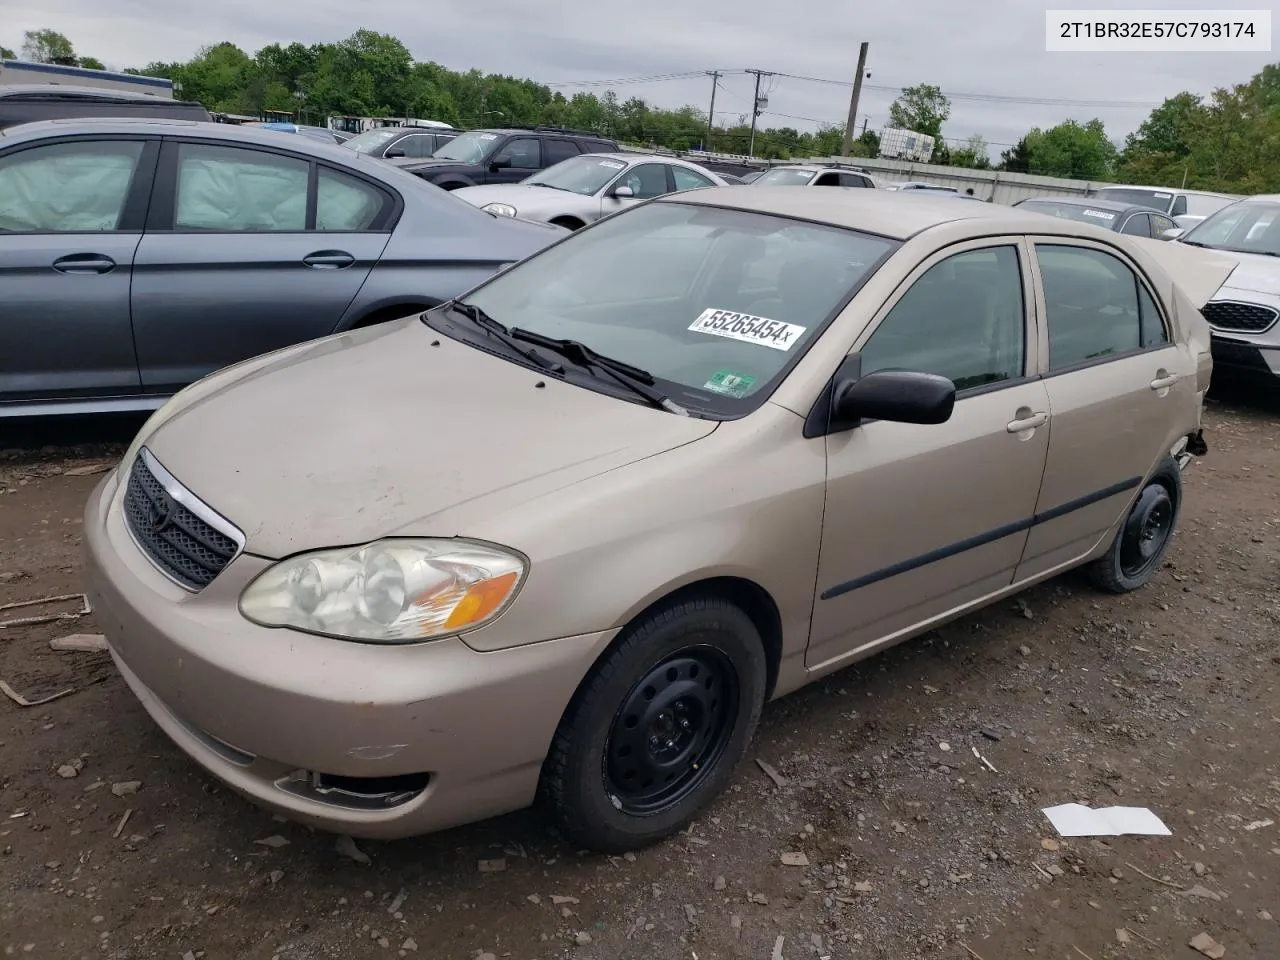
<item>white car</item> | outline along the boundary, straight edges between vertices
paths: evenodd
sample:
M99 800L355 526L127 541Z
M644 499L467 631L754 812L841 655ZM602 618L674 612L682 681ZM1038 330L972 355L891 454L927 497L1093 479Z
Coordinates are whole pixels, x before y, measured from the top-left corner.
M1246 379L1274 385L1280 376L1280 258L1280 194L1254 196L1221 209L1179 238L1181 244L1205 248L1238 261L1237 267L1201 310L1211 327L1214 368L1223 378Z
M814 164L789 164L775 166L750 182L754 185L761 186L834 186L860 188L875 188L876 184L872 177L864 172L843 167Z
M454 195L493 214L555 224L574 230L647 199L685 190L728 185L724 179L701 166L673 157L625 153L583 154L566 160L517 183L463 187L453 191Z

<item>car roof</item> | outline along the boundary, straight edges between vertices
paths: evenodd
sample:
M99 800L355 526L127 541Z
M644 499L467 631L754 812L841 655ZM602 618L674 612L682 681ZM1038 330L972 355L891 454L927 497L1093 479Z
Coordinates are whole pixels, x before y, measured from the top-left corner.
M747 185L731 185L713 190L702 190L661 197L649 202L676 202L770 214L866 232L898 240L905 240L940 224L964 221L972 224L975 235L1045 233L1047 218L1043 215L1000 204L977 203L955 204L953 195L941 195L931 191L907 192L858 190L840 191L802 190L786 187ZM1089 225L1063 219L1058 226L1063 230L1090 229Z
M1097 188L1099 191L1110 190L1138 190L1151 191L1176 195L1180 194L1204 196L1219 198L1230 198L1232 195L1216 192L1191 189L1174 188L1166 186L1131 184L1111 184Z
M188 102L146 91L55 83L43 84L17 84L0 86L0 98L40 96L40 97L72 96L78 98L86 97L94 99L144 101L142 102L168 101L183 103Z
M362 133L387 131L402 132L435 133L453 133L460 132L457 128L445 126L440 127L415 125L390 125L381 127L374 127Z
M597 140L605 142L616 143L616 139L604 135L567 130L522 128L480 128L466 132L497 134L516 134L538 136L557 136L576 139Z
M1058 203L1120 213L1134 211L1153 213L1159 213L1163 216L1169 216L1165 212L1147 205L1095 197L1061 196L1047 195L1028 198L1019 202L1019 205L1036 202Z
M67 118L39 121L10 127L2 132L6 140L37 140L60 135L72 136L80 134L130 134L146 136L193 136L206 139L281 148L282 140L279 129L212 122L155 118ZM299 137L290 142L290 149L316 154L349 166L355 158L368 159L335 143L329 144L317 139ZM376 161L375 169L382 169L381 161Z

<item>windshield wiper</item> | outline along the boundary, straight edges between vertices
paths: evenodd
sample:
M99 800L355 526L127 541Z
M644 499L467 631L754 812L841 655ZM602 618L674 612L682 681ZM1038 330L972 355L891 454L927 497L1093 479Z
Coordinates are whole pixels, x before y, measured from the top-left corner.
M510 349L542 369L562 373L564 368L531 349L522 348L514 341L518 340L507 327L494 319L479 307L465 302L455 300L450 304L453 310L465 317L491 337L500 340Z
M534 186L567 192L577 192L565 187L543 182L527 182L523 185L530 186Z
M648 371L600 354L578 341L566 339L556 339L514 326L509 332L512 338L539 346L557 353L576 365L589 370L595 367L654 406L682 416L690 416L689 412L653 388L656 379Z

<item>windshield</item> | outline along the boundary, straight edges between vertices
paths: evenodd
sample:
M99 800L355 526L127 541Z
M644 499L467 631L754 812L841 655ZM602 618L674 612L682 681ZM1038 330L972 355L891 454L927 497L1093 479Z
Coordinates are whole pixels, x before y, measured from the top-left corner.
M555 338L577 340L601 354L652 373L670 399L691 410L735 413L762 403L785 372L821 332L829 318L897 246L896 242L849 230L743 211L661 200L611 217L502 273L464 298L500 323Z
M343 146L363 154L372 154L392 140L400 134L399 130L384 128L371 130L353 137L345 142Z
M1250 201L1233 204L1208 217L1183 236L1183 242L1217 249L1274 256L1280 256L1280 202L1256 202Z
M797 169L779 168L765 173L754 180L755 184L763 186L803 186L808 184L814 175L813 171Z
M1097 190L1099 198L1154 208L1168 214L1174 202L1174 195L1172 191L1142 188L1122 187L1110 187Z
M471 131L462 134L440 147L433 154L431 159L442 159L471 164L481 164L499 139L499 134Z
M563 161L525 180L523 185L540 185L565 190L586 196L594 195L626 168L627 164L622 161L601 156L583 155Z
M1086 205L1062 202L1044 201L1028 201L1017 205L1019 208L1060 218L1091 223L1104 228L1112 228L1118 216L1116 212L1097 209Z

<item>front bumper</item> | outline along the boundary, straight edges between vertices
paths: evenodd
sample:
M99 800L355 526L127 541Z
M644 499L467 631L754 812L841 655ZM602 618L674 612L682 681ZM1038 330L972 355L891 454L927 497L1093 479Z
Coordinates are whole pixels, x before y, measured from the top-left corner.
M1271 381L1280 378L1280 346L1268 346L1221 335L1215 332L1211 336L1211 349L1215 374L1221 374L1224 379L1242 379Z
M237 613L239 591L271 561L243 554L203 591L192 595L167 580L144 557L125 528L114 472L99 485L86 506L87 590L119 671L153 719L181 748L217 778L265 808L321 829L362 837L391 838L422 834L520 809L534 800L541 764L563 712L583 676L617 631L554 640L483 654L456 638L409 646L373 646L254 626Z

